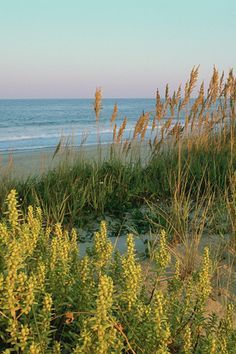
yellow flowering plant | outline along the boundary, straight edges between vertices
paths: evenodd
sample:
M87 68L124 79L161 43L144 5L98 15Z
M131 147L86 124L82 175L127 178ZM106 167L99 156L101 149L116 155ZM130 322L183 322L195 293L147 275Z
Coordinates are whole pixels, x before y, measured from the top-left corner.
M50 228L44 224L42 212L39 208L29 207L26 215L19 209L16 191L11 191L7 199L7 212L3 215L0 225L0 351L5 354L14 353L86 353L90 354L147 353L226 353L234 354L236 336L233 303L228 305L222 318L207 312L207 303L211 295L211 262L208 247L204 251L200 268L185 279L181 279L180 264L172 267L166 240L166 233L162 231L155 259L158 269L158 277L166 276L166 266L173 275L167 282L167 287L161 287L159 282L153 292L152 283L153 271L143 277L143 265L136 253L134 235L127 235L127 249L125 254L115 253L108 236L106 223L102 221L100 230L95 235L92 248L81 258L75 230L67 231L58 223Z

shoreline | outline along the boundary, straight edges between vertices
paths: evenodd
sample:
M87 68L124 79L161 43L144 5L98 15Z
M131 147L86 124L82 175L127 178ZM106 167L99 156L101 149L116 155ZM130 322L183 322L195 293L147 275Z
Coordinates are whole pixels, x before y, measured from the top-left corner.
M83 145L76 147L71 146L61 147L55 155L56 147L51 149L51 147L32 150L19 150L0 153L0 178L20 179L24 179L28 177L35 177L40 176L57 167L61 163L65 162L70 164L77 160L94 162L92 161L101 161L109 158L112 145L116 156L126 161L126 157L122 150L123 148L121 144L117 145L113 145L113 143L98 143L91 145ZM132 151L128 153L128 161L142 160L144 163L149 157L150 149L148 144L143 142L137 142L132 145L131 149Z
M99 151L105 157L109 151L110 144L100 145L96 144L94 145L90 145L73 148L74 147L67 148L63 147L54 156L56 149L51 147L32 150L20 150L0 152L0 177L2 178L6 177L15 178L24 178L42 175L43 174L56 167L63 161L72 162L78 158L89 160L93 160L97 158Z

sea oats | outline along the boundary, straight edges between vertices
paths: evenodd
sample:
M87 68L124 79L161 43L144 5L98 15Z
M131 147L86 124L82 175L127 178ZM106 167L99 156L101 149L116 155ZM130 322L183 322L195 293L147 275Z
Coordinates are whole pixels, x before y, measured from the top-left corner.
M169 99L169 86L170 85L166 84L165 93L165 100L168 101Z
M96 117L96 121L100 120L99 119L100 112L102 108L102 92L101 88L97 88L95 94L94 109Z
M147 122L148 120L149 122L149 112L144 113L143 111L143 113L138 120L135 126L133 137L134 140L139 134L141 135Z
M114 122L117 116L118 111L118 107L117 103L115 103L112 115L110 121L112 124Z
M147 116L147 117L141 132L141 141L143 141L145 137L146 132L149 124L149 116Z
M191 111L195 114L196 114L199 106L202 105L203 105L204 101L204 82L201 83L203 84L201 84L198 96L195 101L191 109Z
M189 81L186 82L185 87L185 92L183 100L180 106L180 109L182 109L188 104L191 97L191 95L195 86L197 82L198 76L199 66L198 66L195 68L194 66L191 72Z
M161 99L158 88L156 94L156 119L160 120L162 118L163 108L163 102L162 104Z
M219 75L217 70L214 66L213 73L213 74L209 84L208 93L208 98L209 96L208 103L208 107L213 103L215 103L218 96L219 88Z
M125 117L118 132L117 139L117 143L120 143L122 137L125 129L126 127L127 121L127 117Z
M117 132L116 134L117 126L115 123L113 130L113 141L115 144L117 136L117 134L116 136Z

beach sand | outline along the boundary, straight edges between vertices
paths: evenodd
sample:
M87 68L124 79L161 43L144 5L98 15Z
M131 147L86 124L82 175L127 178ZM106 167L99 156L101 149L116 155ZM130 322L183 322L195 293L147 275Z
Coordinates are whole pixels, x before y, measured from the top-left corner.
M99 149L97 145L91 146L84 146L80 148L74 149L70 148L60 150L54 157L55 149L42 149L27 151L23 151L5 152L0 155L0 177L22 178L26 178L30 176L34 176L41 175L49 170L54 168L64 161L71 163L77 159L94 160L108 156L109 150L109 145L99 145Z
M66 161L67 162L72 163L78 159L88 161L101 161L108 158L110 156L111 148L111 144L99 144L95 145L85 145L75 148L70 147L62 148L55 154L55 148L48 148L35 150L13 151L0 153L0 177L20 178L26 178L30 176L39 176L56 167L61 163ZM145 143L135 143L132 148L132 153L128 156L132 161L141 158L143 162L147 161L150 151L149 146ZM123 154L121 145L113 146L113 150L117 156L125 160L126 158L124 152Z

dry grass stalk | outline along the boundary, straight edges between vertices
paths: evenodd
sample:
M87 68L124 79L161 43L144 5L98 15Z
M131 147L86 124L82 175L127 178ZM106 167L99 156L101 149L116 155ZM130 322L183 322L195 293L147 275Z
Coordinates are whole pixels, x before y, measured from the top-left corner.
M187 130L188 129L189 123L190 120L189 115L187 115L185 116L185 120L184 129Z
M205 117L204 124L206 128L209 124L210 117L210 113L208 111L205 115Z
M144 120L144 115L145 114L141 115L137 122L136 122L134 130L133 139L137 139L135 138L137 137L139 133L140 126L142 123L143 118Z
M175 108L177 104L176 94L175 90L171 99L170 97L169 103L171 116L174 117L175 109Z
M168 101L169 99L169 86L167 83L165 91L165 101Z
M189 85L188 89L188 93L189 97L189 99L191 95L193 90L194 89L198 79L199 67L198 65L196 68L194 67L191 72L190 77Z
M136 139L137 136L142 133L143 130L147 121L149 121L149 114L148 112L144 113L143 111L143 113L138 120L135 126L133 137L133 139Z
M120 143L122 137L125 129L126 127L127 121L127 117L125 117L118 132L117 139L117 141L115 142Z
M167 121L164 126L164 129L168 130L170 127L173 120L173 119L171 116Z
M177 122L170 131L170 135L175 136L177 139L180 135L181 131L181 126L180 122Z
M178 88L176 95L176 106L178 104L181 98L181 84Z
M118 110L118 106L116 102L114 105L114 107L113 111L110 121L112 124L115 120L117 116Z
M149 115L150 114L146 113L146 120L143 126L143 128L141 134L141 141L143 141L145 137L146 133L149 123Z
M163 140L164 138L164 134L166 131L167 136L169 134L168 131L170 127L173 120L173 117L170 117L167 121L161 128L161 135Z
M201 115L203 114L199 115L198 120L198 126L200 132L203 124L203 115Z
M219 95L222 96L223 95L224 85L224 70L221 75L219 86Z
M175 110L175 109L178 105L180 101L181 97L181 85L180 85L177 91L178 92L174 91L172 98L169 99L169 103L171 114L171 116L174 116Z
M160 96L159 91L157 88L156 97L156 117L159 121L161 119L162 115L163 105L161 101L161 97Z
M201 84L198 96L193 105L191 109L191 110L195 116L196 112L197 113L199 106L203 105L204 103L204 82L201 83L203 84Z
M99 115L102 108L102 92L101 88L97 88L95 94L94 109L96 117L96 121L100 120L99 119Z
M151 152L153 148L153 144L151 139L149 138L148 142Z
M194 89L197 82L199 69L199 66L198 66L195 68L194 66L191 72L189 81L186 82L185 87L185 93L184 98L180 106L180 110L184 108L188 104L192 94L193 90Z
M115 123L113 130L113 141L115 144L116 140L116 134L117 126Z
M184 92L185 92L183 100L180 105L179 107L179 111L181 110L187 105L188 101L188 92L189 84L188 80L185 84L185 88Z
M209 84L208 93L209 100L208 102L208 106L209 106L214 103L215 103L218 97L219 89L219 74L216 68L214 66L213 73L213 74Z
M153 145L157 145L159 142L158 137L156 135L153 141Z
M156 111L155 116L153 120L152 127L152 131L154 130L157 125L156 124L156 120L159 121L160 121L163 116L163 102L162 104L161 99L158 88L156 94Z
M126 140L123 145L123 150L122 148L123 153L126 153L126 156L129 151L131 147L131 142L128 140Z

